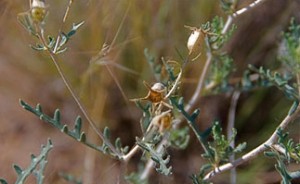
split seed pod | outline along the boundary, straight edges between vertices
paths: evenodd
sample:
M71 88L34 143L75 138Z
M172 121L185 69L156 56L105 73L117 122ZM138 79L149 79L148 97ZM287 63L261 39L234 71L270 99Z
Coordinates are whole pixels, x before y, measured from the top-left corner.
M158 122L157 123L158 128L159 126L159 130L161 133L165 131L166 130L170 129L172 124L172 120L171 113L167 113L167 114L160 118Z
M162 101L163 101L166 90L166 87L161 83L155 83L151 88L144 80L144 84L149 91L147 96L143 99L151 101L153 103L158 103Z

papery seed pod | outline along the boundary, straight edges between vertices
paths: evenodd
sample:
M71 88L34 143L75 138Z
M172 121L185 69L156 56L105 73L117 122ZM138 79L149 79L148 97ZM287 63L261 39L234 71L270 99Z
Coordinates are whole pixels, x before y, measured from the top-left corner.
M187 47L189 51L189 55L192 55L194 53L197 55L199 55L201 51L201 45L203 44L204 38L204 34L201 29L200 27L200 29L193 27L185 26L188 28L191 30L192 30L192 32L189 37L187 43Z
M158 128L159 126L159 130L161 133L165 131L166 130L170 129L172 124L172 118L171 113L167 113L167 114L160 118L158 122L157 123Z
M149 90L148 94L144 99L151 101L152 103L156 103L161 102L164 98L164 96L166 91L166 87L161 83L155 83L151 88L145 81L144 84L148 89Z
M153 103L158 103L163 101L164 99L165 94L167 90L167 88L161 83L156 83L152 86L151 86L147 83L145 81L143 82L146 87L149 91L146 97L134 99L131 99L131 101L142 100L147 100Z
M43 22L43 21L45 17L47 12L46 9L45 1L43 0L33 0L31 5L31 9L30 12L31 18L35 23L39 23Z

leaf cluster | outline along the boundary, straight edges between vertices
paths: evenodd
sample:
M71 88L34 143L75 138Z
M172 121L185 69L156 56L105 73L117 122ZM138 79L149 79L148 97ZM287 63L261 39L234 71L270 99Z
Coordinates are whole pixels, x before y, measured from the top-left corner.
M225 25L224 21L222 17L215 16L211 22L207 22L206 24L202 25L202 29L204 30L208 30L209 39L208 39L210 46L211 49L216 52L217 51L219 51L229 39L232 35L234 31L236 28L236 26L232 25L230 29L225 33L222 32Z
M238 146L234 148L230 145L233 140L234 140L237 133L235 129L233 130L233 134L231 138L227 138L222 134L222 130L221 126L219 122L215 122L212 128L212 131L213 141L208 143L209 147L208 152L204 153L202 156L207 159L211 162L212 166L217 167L221 164L228 162L231 155L235 153L239 153L240 152L246 148L246 143L239 144Z
M291 85L290 79L289 77L287 78L283 76L278 72L276 72L272 73L271 70L267 69L265 69L262 67L261 67L258 69L254 67L251 65L249 65L249 68L253 71L257 72L261 77L263 79L267 82L267 84L271 86L271 85L276 87L284 93L288 99L294 100L298 100L299 98L297 90L294 86L295 85Z
M284 132L280 129L277 130L278 140L278 146L284 150L280 151L277 151L279 150L271 146L270 151L266 151L265 154L268 157L276 159L277 163L275 166L276 170L278 171L282 178L282 183L285 184L291 184L291 181L295 178L300 178L300 171L296 171L292 172L288 171L288 165L293 162L299 163L300 159L300 145L299 143L295 143L293 139L289 138L289 134Z
M19 184L24 183L27 178L33 173L36 178L37 184L42 184L44 180L44 173L47 162L47 158L48 154L53 147L53 145L50 139L49 139L46 146L42 146L42 149L40 155L36 156L32 154L31 157L31 162L29 166L25 169L23 169L19 166L17 165L13 165L13 167L15 170L17 174L17 177L16 184ZM0 178L0 183L3 184L8 184L6 180Z
M166 150L164 149L162 149L159 153L156 148L153 144L147 143L143 141L137 140L137 144L144 150L149 153L149 154L151 158L158 166L156 169L157 172L167 176L172 174L172 166L169 166L168 168L167 164L169 163L170 159L170 155L166 155Z
M220 6L225 13L228 14L232 14L234 10L234 7L233 6L235 5L234 0L220 0Z
M71 37L76 34L77 30L84 24L84 21L81 22L77 24L73 23L72 27L69 31L65 32L61 31L56 39L54 36L48 35L47 39L43 40L43 37L44 31L38 30L43 28L42 27L37 25L32 19L29 13L25 12L18 15L18 20L23 27L32 35L39 39L43 43L36 43L35 45L31 45L31 48L38 51L44 51L49 50L53 53L58 54L65 52L67 49L67 47L64 47Z
M99 146L95 144L91 143L87 140L86 133L82 131L82 120L80 116L78 116L74 123L74 129L70 131L67 125L62 123L61 120L61 115L59 109L56 109L53 118L43 113L42 108L39 103L35 108L34 108L29 105L25 102L21 100L20 99L20 103L23 108L28 111L39 117L42 120L50 124L72 138L89 147L95 150L118 158L118 155L111 150L104 141L101 146ZM128 151L128 147L122 147L122 146L120 138L115 139L115 146L116 150L124 154ZM110 132L108 128L106 127L103 132L103 134L106 140L110 140Z
M290 24L290 25L287 31L283 33L283 39L281 45L279 59L280 59L289 66L289 69L296 74L297 73L300 71L300 25L298 24L296 24L295 19L291 19Z
M235 70L233 59L226 54L224 53L214 57L212 63L209 75L207 81L208 85L207 83L206 87L211 89L214 93L225 92L230 91L232 88L229 83L230 74Z

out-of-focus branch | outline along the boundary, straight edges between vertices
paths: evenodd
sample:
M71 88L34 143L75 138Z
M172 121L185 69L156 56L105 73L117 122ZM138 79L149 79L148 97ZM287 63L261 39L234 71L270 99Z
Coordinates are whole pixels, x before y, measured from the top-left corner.
M278 139L277 130L279 129L283 130L287 127L290 122L296 119L299 114L300 110L299 104L294 112L288 114L280 124L270 137L270 138L260 145L251 151L241 157L230 163L228 163L216 168L212 171L207 174L204 178L204 180L209 180L211 179L218 174L231 169L240 165L258 156L259 154L268 149L268 147L272 146L272 145L276 144L276 143Z
M240 96L241 91L234 91L231 100L231 104L229 110L228 119L227 132L227 136L229 139L235 135L232 134L234 134L233 130L235 126L236 109L238 100ZM230 183L232 184L236 184L236 168L232 168L231 170L230 177ZM232 154L229 159L230 162L234 161L236 155ZM235 146L235 139L233 138L231 143L230 144L230 145L233 149Z
M191 99L187 105L186 105L185 109L187 112L191 112L194 107L196 103L199 99L201 95L201 91L202 91L204 81L209 67L211 63L213 57L211 51L207 51L207 58L205 64L205 65L201 74L195 91ZM267 0L257 0L252 3L248 5L248 6L236 11L236 12L228 16L226 23L221 32L223 34L225 34L229 29L232 23L234 18L236 18L246 12Z

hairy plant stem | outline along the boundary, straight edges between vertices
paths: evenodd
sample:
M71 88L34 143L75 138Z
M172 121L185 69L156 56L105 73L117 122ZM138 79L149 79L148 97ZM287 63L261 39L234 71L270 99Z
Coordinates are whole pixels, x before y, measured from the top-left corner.
M230 163L228 163L216 168L207 174L204 178L204 180L209 180L211 179L218 174L231 169L240 165L256 157L261 153L266 150L271 146L275 144L277 144L276 143L278 139L277 130L279 129L283 130L287 127L290 122L296 119L299 114L300 110L299 104L295 112L291 114L288 114L276 129L270 137L270 138L260 145L251 151L239 158Z

